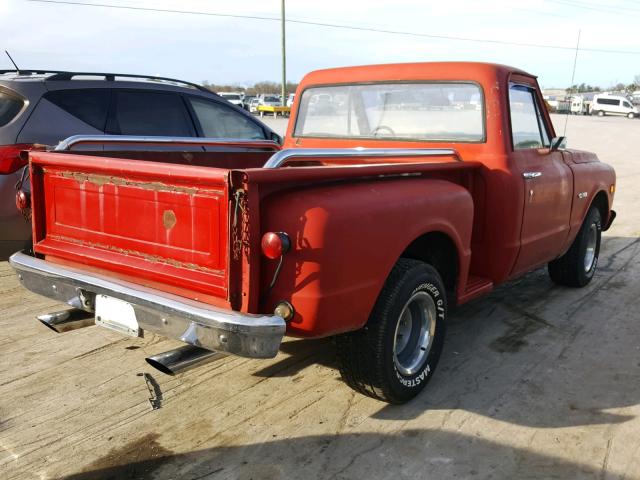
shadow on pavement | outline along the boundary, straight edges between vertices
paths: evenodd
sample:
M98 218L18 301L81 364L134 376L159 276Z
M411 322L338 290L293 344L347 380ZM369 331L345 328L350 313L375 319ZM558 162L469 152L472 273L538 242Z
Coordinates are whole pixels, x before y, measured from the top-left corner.
M599 478L603 471L583 465L474 437L444 431L408 429L396 434L373 433L311 436L271 441L243 446L222 447L177 454L164 449L153 435L112 451L80 472L67 476L62 480L140 480L153 478L191 480L214 479L268 479L413 478L519 478L541 478L578 479Z

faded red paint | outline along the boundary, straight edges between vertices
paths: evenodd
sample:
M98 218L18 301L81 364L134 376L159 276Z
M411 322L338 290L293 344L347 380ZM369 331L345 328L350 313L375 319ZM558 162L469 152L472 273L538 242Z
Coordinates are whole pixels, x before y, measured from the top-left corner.
M34 177L43 202L47 205L45 219L46 236L36 235L35 252L109 269L122 274L134 274L140 277L225 298L227 294L228 209L227 170L173 165L168 176L165 165L148 162L132 162L127 160L101 159L79 155L42 154L32 155L32 168L43 170L45 174Z
M538 149L512 151L508 93L509 82L532 86L543 104L535 77L506 66L460 62L365 66L311 72L300 84L296 98L309 86L345 83L431 80L474 81L481 87L485 98L485 143L459 143L297 138L293 136L296 114L291 117L284 148L384 147L389 148L454 148L458 154L425 160L401 159L315 160L270 170L239 154L236 169L229 153L210 152L206 167L164 164L162 154L157 154L158 161L138 161L53 153L32 153L35 251L57 262L80 264L184 296L249 312L271 312L278 301L289 300L297 311L287 333L306 337L323 336L360 328L364 324L391 268L409 245L420 236L437 231L455 245L457 274L453 295L459 304L469 301L496 285L558 257L569 248L594 197L602 194L610 211L615 173L592 154L568 150L560 152ZM273 290L264 297L277 263L261 255L260 242L264 232L285 231L293 241ZM533 170L544 173L535 183L523 179L522 173ZM546 111L542 112L550 135L556 135ZM587 192L585 199L577 199L577 192Z

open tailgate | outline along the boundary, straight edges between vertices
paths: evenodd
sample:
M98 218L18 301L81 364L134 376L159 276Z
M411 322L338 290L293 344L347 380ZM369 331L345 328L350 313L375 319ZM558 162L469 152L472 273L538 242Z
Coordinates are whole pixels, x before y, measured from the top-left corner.
M35 152L30 155L33 211L34 252L54 262L81 264L163 289L180 293L189 292L189 296L205 301L228 298L229 205L228 184L229 170L213 168L46 152Z

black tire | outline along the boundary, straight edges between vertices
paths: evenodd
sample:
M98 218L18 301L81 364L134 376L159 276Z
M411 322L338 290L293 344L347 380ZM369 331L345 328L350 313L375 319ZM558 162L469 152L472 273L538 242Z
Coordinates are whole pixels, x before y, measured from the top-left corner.
M602 221L599 209L595 206L591 206L575 239L569 250L561 257L548 263L548 272L553 282L560 285L575 287L582 287L588 284L593 277L597 266L601 241ZM591 247L593 254L592 261L590 251ZM593 238L595 234L595 244Z
M399 404L409 401L423 390L433 374L441 354L444 341L447 310L446 294L441 277L433 267L423 262L410 259L400 259L391 272L378 298L367 323L363 329L336 337L338 363L343 380L358 392L390 403ZM398 341L403 342L401 330L409 332L400 353L396 354L395 349ZM425 316L429 318L426 329L432 333L428 336L415 332L424 332L416 325L423 324ZM402 357L406 350L406 358Z

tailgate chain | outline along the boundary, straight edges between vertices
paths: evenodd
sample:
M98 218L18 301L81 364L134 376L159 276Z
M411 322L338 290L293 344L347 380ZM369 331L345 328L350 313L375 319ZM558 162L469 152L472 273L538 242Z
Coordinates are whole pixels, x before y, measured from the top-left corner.
M21 175L19 179L15 185L16 193L22 190L23 185L25 181L29 178L29 168L25 167L22 171ZM28 223L31 223L32 217L32 208L20 209L23 216Z
M232 225L233 229L233 257L236 261L240 259L240 257L243 245L246 247L248 244L248 218L246 193L243 189L239 189L234 192L234 197L235 201L233 223ZM241 210L241 231L239 231L238 224L238 210Z

